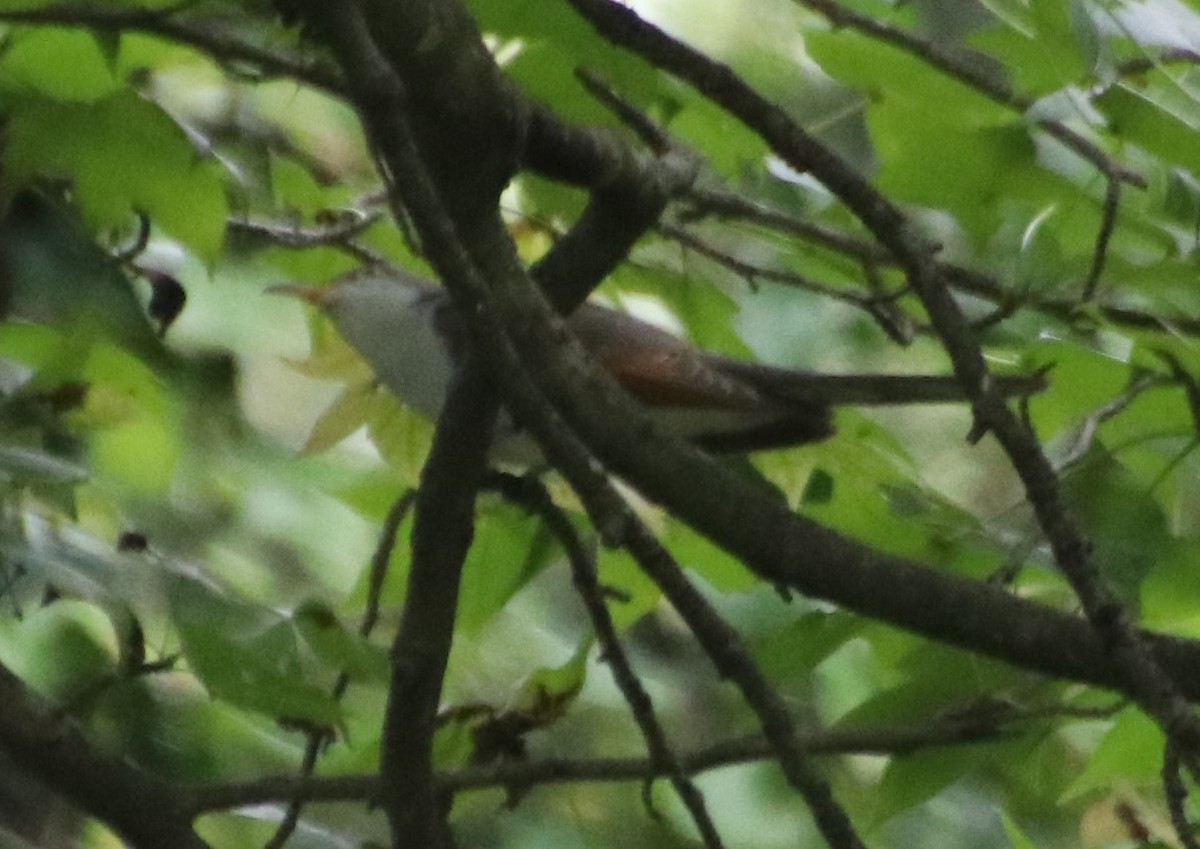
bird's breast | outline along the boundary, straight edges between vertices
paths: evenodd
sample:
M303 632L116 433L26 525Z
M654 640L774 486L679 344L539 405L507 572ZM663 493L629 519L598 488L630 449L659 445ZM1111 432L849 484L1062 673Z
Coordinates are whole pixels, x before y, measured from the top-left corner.
M379 380L407 406L432 421L436 420L444 403L454 368L447 342L424 309L415 308L385 313L387 321L364 332L343 334L366 360L372 364ZM371 322L371 316L360 316L364 322Z

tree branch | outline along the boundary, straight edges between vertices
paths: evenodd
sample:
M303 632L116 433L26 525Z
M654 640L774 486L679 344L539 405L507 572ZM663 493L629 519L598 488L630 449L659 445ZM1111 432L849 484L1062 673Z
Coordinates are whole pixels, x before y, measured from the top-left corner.
M432 745L442 684L453 636L462 567L473 536L475 496L482 481L499 404L486 372L472 357L459 368L442 412L417 496L412 541L412 562L400 626L392 647L392 680L384 719L381 762L382 800L392 828L394 846L444 846L445 805L433 785Z
M522 323L541 338L537 356L558 359L561 343L549 340L556 317L520 264L495 210L485 217L479 198L458 198L444 205L442 194L462 190L461 184L439 185L436 173L424 169L419 136L409 133L405 119L403 83L385 70L360 20L338 14L321 16L322 24L355 91L359 109L405 207L410 211L432 260L459 304L461 311L509 390L512 407L527 426L532 426L552 461L566 472L583 496L579 476L590 478L605 492L613 492L570 432L555 425L552 411L547 415L537 389L524 382L522 358L515 355L505 329L520 339ZM785 771L803 793L830 845L852 849L861 845L845 813L834 802L823 782L810 771L801 752L787 748L791 723L781 705L772 705L771 690L761 678L743 688L762 717L767 734L785 749ZM415 836L433 837L420 825L393 817L393 838L402 841ZM493 299L485 279L504 289L505 284L520 288L511 301ZM633 526L627 508L621 508L622 528L609 527L622 539ZM736 666L722 663L717 653L718 668L746 673L750 666L744 662ZM726 625L721 651L733 651L732 633ZM680 610L685 616L703 602L693 599ZM581 367L590 379L597 373L585 360ZM612 514L599 513L601 531ZM567 347L577 357L582 353L577 343ZM674 594L677 603L681 596L677 582ZM522 310L517 297L529 300Z
M53 787L81 810L105 823L137 849L161 849L164 845L184 849L207 849L207 845L191 828L193 812L186 797L167 782L119 758L102 753L91 744L74 722L37 697L8 669L0 665L0 746L13 762Z
M984 72L980 63L911 33L850 9L833 0L797 0L803 5L819 13L836 26L851 28L906 52L1000 104L1024 115L1036 102L1029 96L1016 92L1006 83ZM1144 177L1113 159L1093 142L1056 120L1039 120L1035 123L1052 137L1084 158L1109 179L1143 188L1147 185Z
M114 33L127 32L143 32L196 48L223 62L237 62L251 65L272 76L288 77L336 94L342 86L337 74L323 61L305 59L290 53L263 48L240 36L236 27L220 25L218 21L207 21L201 16L189 21L187 13L179 9L156 10L103 4L53 3L36 8L0 11L0 21L15 24L64 26Z
M681 216L685 221L709 215L744 221L763 228L796 236L866 264L893 267L897 264L894 257L876 242L784 213L729 192L694 189L687 196L690 203ZM995 277L962 265L939 261L937 265L947 283L957 290L1012 310L1025 307L1069 324L1081 317L1079 300L1075 298L1053 298L1015 293L1004 288ZM1119 326L1195 336L1200 335L1200 319L1186 314L1156 315L1147 311L1109 302L1097 301L1095 307L1105 319Z
M971 745L999 740L1015 732L1026 718L1018 714L998 722L995 717L969 716L904 726L863 729L832 729L798 734L795 744L812 756L856 754L888 755L906 754L935 747ZM451 793L514 786L644 781L668 776L668 765L647 758L545 759L465 767L436 773L437 791ZM188 790L194 816L240 807L277 802L299 796L315 802L372 802L379 799L380 783L377 775L301 778L290 776L270 777L249 781L199 786ZM775 747L759 735L728 740L677 755L680 767L689 777L712 770L775 758Z
M909 630L1044 674L1121 690L1123 685L1098 639L1083 620L1013 596L1000 588L941 573L912 561L877 552L784 509L725 467L664 437L645 421L642 413L602 378L584 367L582 353L573 345L564 345L562 331L546 327L537 296L518 288L515 302L504 310L504 321L512 327L512 337L485 336L487 346L508 345L510 354L496 360L509 363L517 339L530 351L525 361L540 383L564 400L556 405L617 469L647 494L745 561L761 577ZM1200 698L1200 648L1192 641L1147 633L1157 659L1189 698ZM464 296L456 275L473 273L439 255L434 263L456 297ZM402 144L384 111L369 127L383 142ZM525 393L516 408L532 407L540 395ZM438 239L453 239L454 230L441 223ZM478 310L468 302L463 314L477 317Z
M554 503L544 485L535 478L501 478L504 494L539 517L563 547L569 561L576 590L588 611L601 653L645 740L652 764L668 778L690 815L706 846L715 849L723 845L701 793L687 777L681 762L671 745L655 714L653 704L624 651L598 582L594 557L586 550L572 522Z
M994 432L1025 486L1027 495L1059 566L1078 597L1123 689L1172 737L1177 737L1200 773L1200 720L1191 711L1178 684L1167 676L1133 624L1128 612L1104 585L1089 554L1089 547L1063 507L1054 470L1034 438L1008 409L992 385L982 354L960 309L943 282L928 245L922 243L903 214L840 159L794 124L783 111L763 98L726 67L676 41L623 7L606 0L570 0L573 6L606 37L683 78L760 135L783 160L796 169L810 172L838 196L897 258L937 332L973 405L979 433Z

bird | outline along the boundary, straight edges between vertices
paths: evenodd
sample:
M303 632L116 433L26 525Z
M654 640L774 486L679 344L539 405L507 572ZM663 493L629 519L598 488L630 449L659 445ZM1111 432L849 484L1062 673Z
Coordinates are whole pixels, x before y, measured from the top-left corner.
M659 426L714 454L737 454L785 448L825 440L834 434L833 407L966 402L966 393L954 376L870 374L834 375L747 362L709 352L629 314L589 301L567 316L566 325L600 366L640 403ZM432 281L397 268L364 267L339 277L324 287L287 283L270 286L267 292L301 299L328 317L344 340L368 362L380 382L417 414L435 422L445 400L455 364L469 345L469 334L444 288ZM502 419L494 440L493 454L517 462L528 461L533 443L509 418ZM995 386L1004 396L1027 396L1047 387L1043 374L994 377Z

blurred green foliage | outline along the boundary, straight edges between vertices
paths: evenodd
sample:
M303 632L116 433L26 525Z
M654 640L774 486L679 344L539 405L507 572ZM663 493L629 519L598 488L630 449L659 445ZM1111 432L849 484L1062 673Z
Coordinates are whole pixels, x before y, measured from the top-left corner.
M183 781L242 779L297 769L307 726L335 728L320 774L374 770L387 680L384 650L403 601L409 522L403 522L382 592L381 623L369 640L358 635L378 529L398 493L416 482L432 430L374 385L366 368L320 320L259 294L274 281L319 282L355 266L355 254L331 243L295 245L277 233L370 215L354 244L407 268L423 267L371 195L380 185L351 110L332 96L289 80L257 80L242 68L154 35L3 23L5 12L46 3L0 4L0 203L0 661L83 722L102 745ZM1200 10L1170 1L990 0L952 26L946 3L846 3L964 57L1033 105L1014 110L906 52L781 1L675 3L640 4L666 26L741 71L908 210L949 259L995 278L996 298L962 297L973 317L1012 308L980 332L989 358L1006 368L1051 367L1052 389L1030 401L1030 421L1061 468L1065 494L1109 581L1148 624L1200 638L1200 482L1196 416L1185 385L1200 375L1196 320L1200 100L1195 57L1177 51L1200 43ZM1131 845L1122 805L1161 835L1160 732L1135 710L1104 714L1108 696L1020 672L799 597L785 604L737 562L650 504L641 512L747 641L799 716L825 727L858 728L927 723L987 707L1034 714L1000 741L829 760L836 791L874 845L1013 847ZM798 510L873 546L969 577L1010 581L1013 592L1072 609L1008 467L993 445L968 446L966 410L842 412L837 436L824 444L752 458L755 469ZM642 744L594 648L560 550L537 520L491 495L481 498L445 698L451 711L437 743L445 768L479 755L479 729L503 715L531 722L520 742L532 757L636 756ZM485 0L470 4L507 72L569 120L615 125L571 73L589 68L706 158L703 184L858 239L865 235L822 187L767 157L764 143L689 88L600 41L564 4ZM818 293L751 279L658 233L647 238L600 294L725 353L832 371L946 371L948 361L926 333L902 349L864 312ZM464 794L454 816L465 846L694 845L692 827L675 799L655 788L661 819L644 813L636 782L540 787L501 814L502 789ZM613 613L671 737L685 750L746 733L753 721L626 555L600 551L601 580L614 590ZM921 327L922 313L893 268L814 241L698 209L673 217L718 250L772 273L805 275L849 294L896 291L896 312ZM799 803L769 764L722 768L699 781L731 846L816 845ZM1079 300L1094 259L1107 186L1096 168L1037 129L1058 119L1146 178L1144 190L1125 187L1095 304ZM521 251L535 257L581 207L579 194L521 176L504 198ZM292 846L383 840L381 817L358 806L311 806ZM202 3L191 14L238 25L255 44L296 46L258 4ZM260 845L280 807L210 816L204 835L220 847ZM163 339L146 316L149 271L179 279L189 301ZM1149 318L1135 327L1099 305L1118 306ZM557 498L583 526L576 503L552 480ZM341 672L351 681L344 699L330 695Z

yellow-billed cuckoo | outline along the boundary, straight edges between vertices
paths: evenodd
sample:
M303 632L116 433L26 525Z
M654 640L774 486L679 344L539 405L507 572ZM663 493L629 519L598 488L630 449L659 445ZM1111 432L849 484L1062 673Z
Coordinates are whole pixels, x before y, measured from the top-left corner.
M713 452L743 452L779 448L825 439L834 433L831 407L843 405L883 405L960 402L966 398L956 379L948 376L828 375L743 362L703 351L658 328L615 310L587 302L569 317L568 326L594 358L667 429ZM350 273L326 288L281 284L268 291L300 298L316 306L331 319L343 338L372 366L379 380L410 408L435 421L446 396L454 360L466 340L465 332L445 290L427 280L404 272L369 270ZM998 390L1007 395L1026 395L1044 388L1044 378L1038 375L997 377ZM509 423L497 435L496 455L503 458L528 457L528 452L508 443L525 441Z

